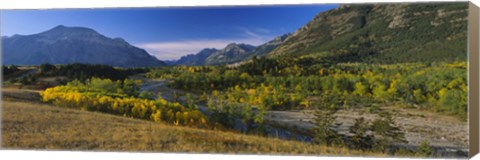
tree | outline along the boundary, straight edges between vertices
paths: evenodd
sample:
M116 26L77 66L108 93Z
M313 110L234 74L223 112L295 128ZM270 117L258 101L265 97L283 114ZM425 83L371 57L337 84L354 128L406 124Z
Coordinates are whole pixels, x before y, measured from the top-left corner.
M155 99L155 94L153 92L147 91L142 91L138 96L138 98L153 100Z
M314 142L321 144L332 145L338 146L343 144L341 137L334 129L334 127L338 127L339 124L334 124L336 117L334 114L338 111L338 95L327 92L322 97L321 102L315 104L315 125L314 132L315 130Z
M356 119L354 125L350 128L349 132L353 135L350 142L351 142L354 148L364 150L371 149L374 144L373 137L373 135L369 134L367 134L367 131L369 131L370 126L368 122L367 123L363 117Z
M172 102L179 102L180 97L179 93L178 95L176 91L173 91L173 97Z
M22 85L26 85L29 84L29 80L27 76L22 76L19 81Z
M396 97L398 89L397 88L398 84L398 80L394 79L391 82L389 87L386 92L387 92L388 98L394 100Z
M400 128L396 126L395 122L392 116L389 112L383 111L379 113L379 118L373 121L371 127L371 129L374 133L375 137L375 148L383 151L387 148L389 144L400 143L404 143L406 142L404 134Z
M356 84L355 82L355 87L354 87L355 89L353 93L356 95L363 96L365 95L367 91L367 87L366 86L361 83L363 82L357 82Z
M114 82L109 79L93 78L91 78L88 82L88 86L97 89L99 89L106 92L113 93L117 93L118 89L120 88L119 84L118 84Z
M126 79L123 82L122 91L129 96L137 97L138 96L138 92L140 88L141 82L142 81L138 81Z
M55 66L48 63L43 63L45 64L41 64L40 67L40 72L43 74L56 70L56 67Z
M19 71L18 67L14 65L8 66L2 65L3 75L9 75L18 71Z
M195 100L192 94L188 93L186 95L186 107L190 109L196 109L199 107L195 104Z
M382 85L381 82L377 82L377 84L373 90L373 95L376 99L381 100L386 100L387 97L388 99L388 95L386 91L386 87L383 83Z

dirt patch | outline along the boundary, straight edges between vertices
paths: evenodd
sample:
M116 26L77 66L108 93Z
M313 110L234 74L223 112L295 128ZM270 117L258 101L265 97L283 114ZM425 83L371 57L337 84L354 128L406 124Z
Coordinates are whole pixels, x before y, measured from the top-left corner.
M394 113L396 122L402 129L405 133L405 137L409 144L417 146L421 144L423 141L427 141L433 146L460 149L466 150L468 147L468 127L467 122L462 121L455 117L451 116L442 115L430 112L411 109L405 109L390 107L384 107L383 109ZM314 127L313 121L315 117L313 111L309 110L307 111L269 111L265 119L270 122L280 124L299 129L308 130ZM348 130L354 123L356 118L364 117L368 121L372 121L376 118L376 114L366 113L356 109L352 109L348 110L341 110L335 114L337 117L336 122L342 125L337 129L340 133L348 135Z

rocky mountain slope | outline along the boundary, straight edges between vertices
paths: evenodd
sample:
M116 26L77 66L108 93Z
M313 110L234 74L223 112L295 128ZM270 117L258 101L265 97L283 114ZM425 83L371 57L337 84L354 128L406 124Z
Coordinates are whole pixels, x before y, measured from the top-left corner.
M338 62L352 61L382 63L453 61L466 59L467 39L467 24L468 2L455 2L453 3L427 3L421 4L417 3L411 4L407 3L395 4L354 4L342 5L338 8L320 13L307 24L299 29L286 39L284 43L271 52L268 56L291 55L313 55L329 59Z
M81 27L68 27L61 25L49 30L41 33L30 35L17 35L10 37L2 37L2 56L4 64L29 65L38 65L43 63L60 64L65 64L77 62L81 63L98 64L103 64L122 67L136 67L159 66L164 66L165 63L150 55L144 50L131 45L121 38L110 38L100 34L92 29Z
M291 34L286 34L276 37L272 40L261 45L257 47L252 51L242 57L238 58L242 60L247 60L253 57L253 56L257 56L258 57L267 55L283 43Z
M254 56L265 56L283 43L287 37L292 34L285 34L280 36L276 37L270 41L256 47L252 46L252 45L231 43L221 50L217 50L212 48L208 48L204 49L197 54L193 54L187 55L182 57L177 61L173 64L180 65L194 66L203 65L210 65L229 64L246 60L250 59Z
M255 46L250 45L241 43L240 44L234 43L230 43L232 44L228 44L225 48L214 53L206 59L205 64L208 65L214 65L223 64L231 62L241 60L239 59L255 49Z

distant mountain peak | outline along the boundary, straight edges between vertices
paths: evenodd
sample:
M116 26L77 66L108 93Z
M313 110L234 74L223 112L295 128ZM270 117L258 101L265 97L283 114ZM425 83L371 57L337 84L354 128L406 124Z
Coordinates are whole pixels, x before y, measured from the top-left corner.
M62 29L67 28L67 27L63 25L59 25L53 28L51 29Z
M43 63L59 64L80 63L103 64L122 67L132 67L163 66L165 63L150 55L143 49L131 45L122 38L110 38L103 35L90 28L82 27L68 27L63 25L59 25L51 29L37 34L29 35L20 35L13 37L2 38L3 64L31 65L37 65Z
M289 33L276 37L272 40L257 47L248 44L242 43L230 43L225 46L225 48L218 50L214 48L206 48L202 50L196 54L191 54L184 56L182 56L179 60L174 63L177 65L208 65L229 64L241 61L246 60L254 56L263 56L267 54L285 41L291 34Z
M100 35L99 33L92 29L84 27L68 27L63 25L59 25L51 29L41 33L38 34L41 35L47 35L45 36L52 35L81 35L93 35L97 36Z
M223 50L229 50L237 48L244 50L248 50L247 51L251 50L255 48L256 47L248 44L240 43L231 43L227 45Z

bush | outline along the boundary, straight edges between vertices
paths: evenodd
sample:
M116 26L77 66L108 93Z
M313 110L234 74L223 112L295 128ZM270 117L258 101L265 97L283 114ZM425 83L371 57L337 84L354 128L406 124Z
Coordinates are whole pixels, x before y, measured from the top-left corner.
M408 142L405 139L404 134L399 127L397 127L393 118L390 113L383 111L379 113L380 118L377 119L373 121L371 125L371 129L374 133L375 143L375 148L378 150L384 151L387 149L388 145L395 143L404 143Z
M417 154L420 156L428 157L433 156L434 151L433 149L428 142L429 141L424 140L418 148L418 150Z
M40 93L43 102L49 102L61 107L78 108L84 110L101 112L154 121L158 122L160 120L168 123L202 127L208 127L207 118L197 110L192 110L185 107L178 103L172 103L160 98L156 100L143 99L132 97L119 91L117 92L106 92L110 90L120 89L119 83L113 82L109 80L101 79L97 79L95 80L89 80L89 83L84 84L79 81L73 81L64 86L59 86L47 89Z
M370 148L371 150L374 145L374 139L373 135L367 133L370 129L370 125L363 117L361 118L355 119L355 123L354 124L349 130L350 133L354 135L351 137L350 144L351 142L353 148L364 150L369 150Z

